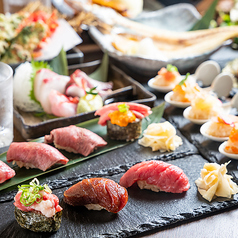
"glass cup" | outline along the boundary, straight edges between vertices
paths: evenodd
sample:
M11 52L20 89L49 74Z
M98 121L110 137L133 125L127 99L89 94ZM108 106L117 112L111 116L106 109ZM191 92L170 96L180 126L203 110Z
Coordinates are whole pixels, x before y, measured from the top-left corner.
M4 0L3 3L4 13L10 12L8 13L14 13L19 11L27 5L28 3L36 1L39 1L39 0ZM51 0L40 0L40 1L42 4L48 7L51 7Z
M9 146L13 140L13 72L12 68L8 65L4 63L0 62L0 148L2 147Z

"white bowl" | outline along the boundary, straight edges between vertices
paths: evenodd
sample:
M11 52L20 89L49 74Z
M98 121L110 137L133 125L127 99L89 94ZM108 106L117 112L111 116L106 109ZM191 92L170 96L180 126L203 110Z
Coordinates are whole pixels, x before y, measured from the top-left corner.
M200 130L201 134L211 140L219 142L223 142L228 140L230 138L228 137L218 137L212 136L206 133L207 130L212 123L213 122L209 121L205 123L201 126Z
M190 106L188 107L183 111L183 115L185 118L198 125L201 125L208 121L210 119L194 119L189 117L189 112L190 112L192 107Z
M218 149L220 153L230 158L234 159L238 159L238 154L233 154L225 152L224 149L226 145L227 141L224 142L220 145Z
M190 106L192 104L189 102L180 102L171 100L171 96L173 95L173 91L172 91L168 93L167 93L164 98L165 101L170 104L176 107L182 108L186 108Z

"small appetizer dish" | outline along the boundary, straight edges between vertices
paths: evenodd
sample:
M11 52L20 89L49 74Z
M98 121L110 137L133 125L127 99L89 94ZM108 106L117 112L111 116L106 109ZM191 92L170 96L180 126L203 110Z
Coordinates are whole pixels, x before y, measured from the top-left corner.
M158 70L158 75L148 81L148 85L152 88L157 90L158 91L166 93L167 92L171 91L175 86L175 85L181 81L181 76L178 71L177 67L174 66L170 64L168 64L166 68L164 67L161 68L159 72Z
M89 210L100 210L104 209L108 211L108 212L117 213L124 208L127 203L128 199L128 194L126 189L117 183L112 180L104 178L91 178L89 179L84 179L71 187L64 192L64 202L72 206L85 206Z
M203 124L213 117L216 116L221 113L226 113L224 109L223 108L222 102L216 97L209 93L202 91L201 92L197 94L195 98L191 101L191 106L185 109L183 113L183 116L187 119L196 124L201 125Z
M120 185L126 188L131 187L136 181L140 189L147 189L151 190L155 192L160 192L160 191L172 193L181 193L187 191L190 187L189 181L182 169L176 166L162 161L154 160L146 161L137 164L133 166L121 177L120 181Z
M185 108L191 105L191 101L196 95L196 93L201 91L201 89L196 82L194 78L187 73L187 74L184 79L181 80L173 89L173 90L165 95L165 101L174 106L181 108Z
M59 200L57 196L53 194L48 185L40 185L38 179L34 178L29 185L24 185L18 186L18 191L14 198L15 202L14 201L15 209L15 217L19 225L23 228L28 229L35 232L55 232L60 228L61 222L62 213L62 209L59 204Z
M235 125L232 130L229 136L229 137L228 141L223 142L219 147L219 152L226 156L230 158L237 159L238 159L238 126L236 125Z
M143 138L139 139L138 143L143 146L146 147L151 147L153 152L154 151L158 151L162 152L169 151L173 151L182 144L182 139L178 136L176 134L176 130L172 124L167 121L166 122L160 123L154 123L150 124L144 132L143 134Z
M231 198L234 194L238 193L238 187L236 183L232 181L232 176L227 174L227 166L230 162L220 165L216 163L205 163L204 167L201 170L201 177L196 180L195 183L197 185L199 193L200 193L203 198L210 202L217 197Z
M152 113L151 108L145 105L136 103L124 102L120 102L118 103L114 103L107 105L100 109L95 112L95 114L100 116L98 124L102 126L107 126L107 134L110 139L117 140L121 140L132 141L136 139L141 135L142 131L141 124L142 126L142 119L151 114Z

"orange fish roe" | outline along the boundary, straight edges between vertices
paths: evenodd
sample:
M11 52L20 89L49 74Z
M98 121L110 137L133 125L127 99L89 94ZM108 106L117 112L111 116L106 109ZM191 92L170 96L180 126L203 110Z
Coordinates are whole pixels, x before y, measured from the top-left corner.
M160 70L159 72L158 70L158 75L162 76L165 80L172 82L173 81L179 76L181 75L176 71L169 71L165 68L163 66Z
M233 153L238 154L238 128L236 127L234 127L231 132L229 137L229 141L228 139L227 144L224 150L229 153Z
M125 112L115 111L114 111L108 114L108 115L110 119L112 124L115 124L122 127L125 127L130 123L134 122L136 120L136 116L130 111L129 110Z

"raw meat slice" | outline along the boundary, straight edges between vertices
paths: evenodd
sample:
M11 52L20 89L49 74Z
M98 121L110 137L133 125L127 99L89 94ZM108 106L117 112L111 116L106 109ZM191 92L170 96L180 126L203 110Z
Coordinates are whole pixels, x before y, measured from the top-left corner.
M174 193L181 193L188 190L190 186L187 176L184 173L180 168L174 165L160 161L150 160L152 161L147 161L139 163L133 166L121 177L120 181L120 185L126 187L126 188L132 186L136 181L141 188L145 187L146 189L151 189L154 191L162 191Z
M55 148L49 145L43 143L33 142L13 142L10 146L7 153L7 162L10 162L15 161L18 165L20 167L33 168L37 168L41 170L45 171L53 165L57 163L63 164L67 164L69 160Z
M2 161L0 159L0 184L11 178L15 176L15 171Z
M50 132L50 135L46 135L45 138L45 143L54 143L55 147L66 150L66 151L75 153L79 153L85 156L87 156L91 153L98 147L102 147L108 144L107 143L107 142L102 139L101 137L94 133L89 130L72 125L71 126L55 129Z

